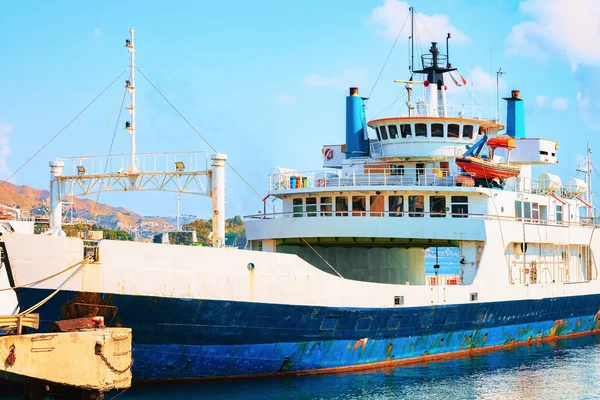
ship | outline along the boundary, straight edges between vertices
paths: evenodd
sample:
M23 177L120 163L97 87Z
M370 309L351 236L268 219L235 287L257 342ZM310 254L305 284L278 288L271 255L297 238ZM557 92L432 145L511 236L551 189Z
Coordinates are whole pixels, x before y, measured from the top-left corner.
M326 373L370 369L474 354L565 337L590 334L600 331L600 286L596 259L600 245L591 197L591 182L571 177L565 183L555 174L532 175L532 167L556 165L558 144L551 140L526 136L523 102L517 90L507 97L507 125L481 115L479 110L447 106L445 79L455 70L434 41L407 83L407 115L366 120L364 99L354 87L346 98L346 142L322 147L323 168L308 172L280 166L270 171L263 212L244 217L248 243L244 249L225 246L225 155L217 152L209 156L201 152L141 154L135 152L135 51L132 31L125 47L131 52L132 66L125 87L131 94L131 121L125 125L132 138L131 154L54 159L50 164L50 229L42 235L13 229L10 220L2 220L0 285L13 288L16 304L3 306L17 314L35 305L40 315L40 331L48 331L54 321L85 316L93 309L108 325L133 328L133 380L138 381L231 378ZM93 240L65 236L62 227L62 202L70 197L108 191L142 191L147 190L194 191L212 198L212 246L184 246L171 244ZM509 159L500 147L487 161L519 169L510 176L475 175L456 161L479 143L484 150L489 142L514 144ZM426 251L450 247L459 259L457 273L426 272ZM413 74L423 74L424 97L412 103Z

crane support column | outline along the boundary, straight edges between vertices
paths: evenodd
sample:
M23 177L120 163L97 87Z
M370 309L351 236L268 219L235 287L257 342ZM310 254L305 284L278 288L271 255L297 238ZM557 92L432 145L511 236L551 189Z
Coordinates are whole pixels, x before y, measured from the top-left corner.
M212 237L213 247L223 247L225 244L225 165L227 156L223 154L211 154L212 168L212 185L211 196L213 205L212 222Z
M59 236L66 236L62 228L62 185L58 177L63 176L64 162L60 159L56 159L49 163L51 176L50 189L50 204L51 208L50 215L50 229L53 234Z

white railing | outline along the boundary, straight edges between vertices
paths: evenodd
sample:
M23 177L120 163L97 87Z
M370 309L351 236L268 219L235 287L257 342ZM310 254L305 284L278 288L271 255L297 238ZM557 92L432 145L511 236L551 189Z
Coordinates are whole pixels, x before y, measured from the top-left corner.
M426 286L437 286L454 285L458 285L462 284L462 278L460 274L439 274L437 275L426 275Z
M467 106L463 104L459 105L450 105L446 104L447 118L464 118L480 120L491 122L496 122L496 117L497 109L492 107L487 107L476 105ZM427 102L424 100L419 100L419 106L413 110L413 116L422 117L431 116L427 114ZM444 108L442 104L438 104L438 115L434 115L430 117L438 117L444 114Z
M278 190L308 188L317 188L347 186L370 186L393 185L420 186L455 186L454 180L457 174L452 174L450 170L438 168L386 168L373 165L365 165L366 172L352 170L351 172L344 171L334 172L330 170L321 170L301 172L273 174L269 175L269 191Z
M174 152L152 153L139 153L135 155L136 167L136 172L143 173L166 172L205 171L209 168L207 153L204 151L196 151L194 152ZM61 159L65 163L63 175L68 176L94 175L103 174L128 173L131 168L131 154L119 154L115 155L86 156L66 158Z

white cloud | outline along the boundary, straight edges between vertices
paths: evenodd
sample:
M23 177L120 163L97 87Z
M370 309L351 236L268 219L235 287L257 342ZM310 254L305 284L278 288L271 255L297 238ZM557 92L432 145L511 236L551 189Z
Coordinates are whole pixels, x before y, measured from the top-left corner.
M473 89L482 92L496 92L497 83L497 79L495 75L492 75L484 70L479 64L473 68L469 71L467 79L466 77L468 89ZM501 79L498 81L499 91L505 90L507 85L505 79Z
M315 73L311 74L304 79L304 84L315 87L323 87L346 88L354 86L358 87L363 86L366 80L366 71L359 69L349 69L344 71L341 76L334 76L326 77Z
M556 57L561 58L565 57L570 64L572 69L576 69L578 63L596 64L600 62L600 8L597 0L579 0L575 3L571 0L526 0L520 4L520 10L531 17L532 21L526 21L514 26L506 41L507 46L506 53L510 55L522 55L545 60Z
M99 28L95 28L94 31L94 37L101 37L102 35L102 30Z
M546 96L541 95L537 95L536 98L536 103L538 107L545 107L548 103L549 98Z
M559 111L563 111L567 110L569 102L567 98L560 97L556 97L553 101L550 106L550 108Z
M410 35L410 21L407 20L410 5L404 1L394 0L385 0L383 5L372 10L369 21L371 23L383 26L375 32L380 35L390 39L395 39L400 31L405 20L407 21L405 26L403 31L407 37ZM418 31L420 38L429 41L433 35L433 40L440 42L445 40L447 33L451 33L452 41L461 42L469 42L470 40L465 34L449 23L449 17L445 15L428 15L417 12L415 15L415 27Z
M537 95L535 99L536 101L536 105L541 108L549 108L558 111L564 111L568 109L569 104L569 100L564 97L557 97L552 99L550 96Z
M295 102L295 98L289 95L285 94L282 94L278 96L276 100L278 104L291 104Z
M8 167L7 159L11 152L9 145L9 139L8 135L14 130L11 124L0 121L0 177L4 178L11 173Z

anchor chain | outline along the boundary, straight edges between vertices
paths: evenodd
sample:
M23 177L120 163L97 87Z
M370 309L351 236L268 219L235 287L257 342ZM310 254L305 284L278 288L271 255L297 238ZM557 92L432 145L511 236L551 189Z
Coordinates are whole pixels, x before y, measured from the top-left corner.
M126 368L122 369L118 369L111 364L105 356L102 351L102 349L97 349L96 353L102 360L110 370L117 374L122 374L130 370L134 362L134 360L132 357L130 363Z

